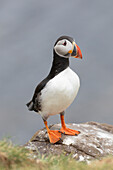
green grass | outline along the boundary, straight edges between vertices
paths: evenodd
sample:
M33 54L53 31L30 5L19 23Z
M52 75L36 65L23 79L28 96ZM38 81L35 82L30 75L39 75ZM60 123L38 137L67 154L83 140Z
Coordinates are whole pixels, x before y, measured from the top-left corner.
M55 156L49 155L48 157L42 156L38 156L34 159L32 159L31 160L30 155L34 154L32 152L28 150L23 147L13 145L11 141L5 139L1 141L0 142L0 170L11 170L9 169L16 170L14 169L19 170L55 170L113 170L113 157L111 156L104 158L101 160L92 161L89 165L87 163L83 162L79 162L75 160L70 156L61 155L59 156Z

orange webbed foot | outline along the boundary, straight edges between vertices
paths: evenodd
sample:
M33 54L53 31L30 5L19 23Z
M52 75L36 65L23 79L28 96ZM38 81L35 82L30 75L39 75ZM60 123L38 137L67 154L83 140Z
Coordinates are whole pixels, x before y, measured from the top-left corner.
M60 132L67 135L76 136L81 133L79 132L81 131L72 130L74 129L67 128L64 120L64 115L61 114L60 117L61 117L61 121L62 127L59 131Z
M54 143L58 142L61 138L61 132L60 134L59 130L49 130L48 132L50 143Z
M45 126L47 130L47 132L49 137L50 143L54 143L58 142L61 138L61 132L60 134L59 130L50 130L47 124L47 121L44 121Z
M76 136L81 133L79 132L81 131L77 131L66 127L64 128L62 127L59 132L60 132L67 135Z

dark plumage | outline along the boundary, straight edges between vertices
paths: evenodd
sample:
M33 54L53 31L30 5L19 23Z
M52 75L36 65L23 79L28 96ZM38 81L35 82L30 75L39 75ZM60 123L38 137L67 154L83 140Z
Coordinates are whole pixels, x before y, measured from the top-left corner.
M57 75L62 71L66 69L69 65L69 58L65 58L58 56L55 52L54 50L54 55L52 67L49 74L44 80L40 82L38 86L36 87L32 100L28 103L26 104L29 110L32 111L34 110L36 112L41 111L41 105L40 98L41 90L44 88L48 81Z
M36 88L32 99L27 105L28 109L31 111L33 110L41 115L47 130L49 137L49 139L51 143L55 143L60 140L61 137L61 133L64 133L68 135L77 135L81 132L74 130L70 129L66 127L64 119L64 112L71 103L72 103L78 92L80 84L80 81L78 75L69 68L69 57L82 58L82 55L80 49L74 41L73 38L67 36L63 36L58 39L57 40L54 46L53 53L53 61L51 69L47 77L42 81L39 84ZM48 127L47 123L47 119L50 115L54 115L56 114L60 114L62 127L60 131L56 130L50 130Z

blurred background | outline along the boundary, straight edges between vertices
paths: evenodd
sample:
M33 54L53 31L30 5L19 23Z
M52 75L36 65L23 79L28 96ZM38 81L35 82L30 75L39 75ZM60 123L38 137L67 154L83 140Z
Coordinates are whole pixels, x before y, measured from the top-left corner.
M43 0L0 0L0 138L11 136L13 141L19 144L23 144L29 140L36 131L44 127L44 125L40 115L36 114L27 110L26 104L31 98L38 83L45 78L48 74L52 64L52 54L53 46L57 38L63 35L68 35L73 37L81 49L83 56L83 60L75 59L71 58L70 63L72 69L79 75L81 82L80 90L76 99L66 112L65 119L67 123L75 122L76 123L81 123L89 121L95 121L103 123L113 124L113 0L106 1L100 0L91 1L89 0L81 1L83 0L69 0L71 1L59 0L55 1L51 0L41 1ZM51 124L60 122L59 116L57 114L56 116L52 116L48 119L48 123Z

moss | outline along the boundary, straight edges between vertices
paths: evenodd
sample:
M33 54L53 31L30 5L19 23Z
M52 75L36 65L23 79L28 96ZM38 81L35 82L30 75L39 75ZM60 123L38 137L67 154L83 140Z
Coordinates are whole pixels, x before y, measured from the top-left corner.
M42 155L42 156L40 155L36 157L31 159L31 154L33 158L33 152L30 151L23 147L13 145L12 142L6 139L0 141L0 170L12 169L13 170L17 169L18 170L46 170L70 170L68 169L75 170L91 170L89 169L96 170L104 170L108 169L112 170L113 168L113 156L111 156L104 158L100 160L91 161L89 165L85 162L79 162L74 159L73 159L71 155L67 156L63 155L55 156L50 155L48 156Z

